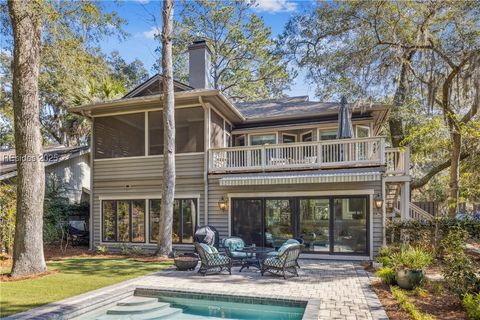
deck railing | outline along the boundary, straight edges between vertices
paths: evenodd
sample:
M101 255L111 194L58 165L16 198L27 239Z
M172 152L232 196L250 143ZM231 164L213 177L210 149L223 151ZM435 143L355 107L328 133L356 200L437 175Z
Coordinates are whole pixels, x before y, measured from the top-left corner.
M253 171L287 169L316 168L340 168L360 166L376 166L385 164L385 142L383 137L369 137L371 138L347 139L322 141L255 146L235 147L215 149L209 149L209 170L215 172L248 171Z
M409 148L386 148L385 153L385 158L386 174L391 175L408 175L410 163L409 158Z

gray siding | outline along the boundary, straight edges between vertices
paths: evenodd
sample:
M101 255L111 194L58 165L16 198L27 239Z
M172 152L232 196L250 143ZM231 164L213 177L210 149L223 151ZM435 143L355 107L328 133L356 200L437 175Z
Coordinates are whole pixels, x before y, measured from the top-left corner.
M61 183L62 196L68 198L71 203L79 203L82 199L82 188L90 189L90 154L86 153L60 162L49 165L45 169L47 184L53 180L57 183Z
M141 157L139 158L129 158L102 160L94 161L93 168L93 234L94 246L98 245L101 241L101 210L100 197L130 198L138 196L138 199L144 199L149 196L161 194L162 170L162 157ZM204 213L204 153L199 154L179 155L176 156L176 195L180 196L185 195L195 194L200 194L200 201L198 205L200 214L200 223L203 223Z
M289 192L330 192L350 190L362 190L369 189L374 190L374 194L381 193L381 181L342 183L308 184L288 185L227 186L219 186L219 180L223 175L209 175L209 182L208 217L208 223L216 227L220 233L220 237L225 237L229 235L229 213L221 211L218 206L218 201L224 196L226 198L227 194L240 193L263 193L284 192L286 197ZM370 216L372 220L373 230L369 230L373 233L373 252L375 255L382 243L382 222L381 215L376 214L378 209L370 208Z

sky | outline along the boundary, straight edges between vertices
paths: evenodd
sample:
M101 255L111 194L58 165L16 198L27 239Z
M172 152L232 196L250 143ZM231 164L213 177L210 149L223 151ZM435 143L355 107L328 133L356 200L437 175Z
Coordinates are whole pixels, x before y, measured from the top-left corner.
M151 75L155 72L152 68L158 54L154 52L158 44L154 37L156 30L155 23L151 13L156 13L157 25L161 25L161 21L159 18L162 2L150 0L133 0L129 1L113 2L106 3L107 7L116 11L120 17L126 20L126 24L124 29L129 35L124 41L115 36L109 37L102 41L101 48L106 54L117 50L123 58L129 62L137 58L143 62ZM264 19L266 25L272 29L272 36L275 37L283 31L285 25L291 16L303 10L312 3L305 1L278 0L257 0L257 4L253 11ZM312 100L313 98L314 89L305 82L305 73L300 72L298 77L294 80L289 91L285 92L288 96L309 95Z

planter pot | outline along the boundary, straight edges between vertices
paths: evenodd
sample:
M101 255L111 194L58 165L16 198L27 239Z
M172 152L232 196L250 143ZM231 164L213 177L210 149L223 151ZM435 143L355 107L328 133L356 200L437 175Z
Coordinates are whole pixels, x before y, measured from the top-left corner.
M177 270L181 271L194 270L197 265L199 260L197 255L194 253L184 253L184 254L174 259L175 267L176 265Z
M422 270L396 269L396 281L399 287L403 289L410 290L411 290L420 285L426 273Z

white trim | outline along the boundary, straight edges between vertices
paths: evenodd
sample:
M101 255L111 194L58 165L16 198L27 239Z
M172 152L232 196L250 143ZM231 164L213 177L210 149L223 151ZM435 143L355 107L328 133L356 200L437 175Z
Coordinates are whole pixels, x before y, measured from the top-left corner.
M158 199L162 199L162 194L160 193L149 193L145 194L138 195L126 194L122 194L116 195L106 194L98 197L100 201L107 200L143 200ZM199 199L201 194L197 193L175 193L174 198L177 199L183 199L194 198Z
M93 160L96 162L98 161L99 162L115 160L120 160L137 159L156 158L161 158L164 156L162 155L150 155L146 156L137 156L125 157L107 158L97 159ZM187 156L198 155L202 155L206 152L192 152L190 153L175 153L175 156Z

